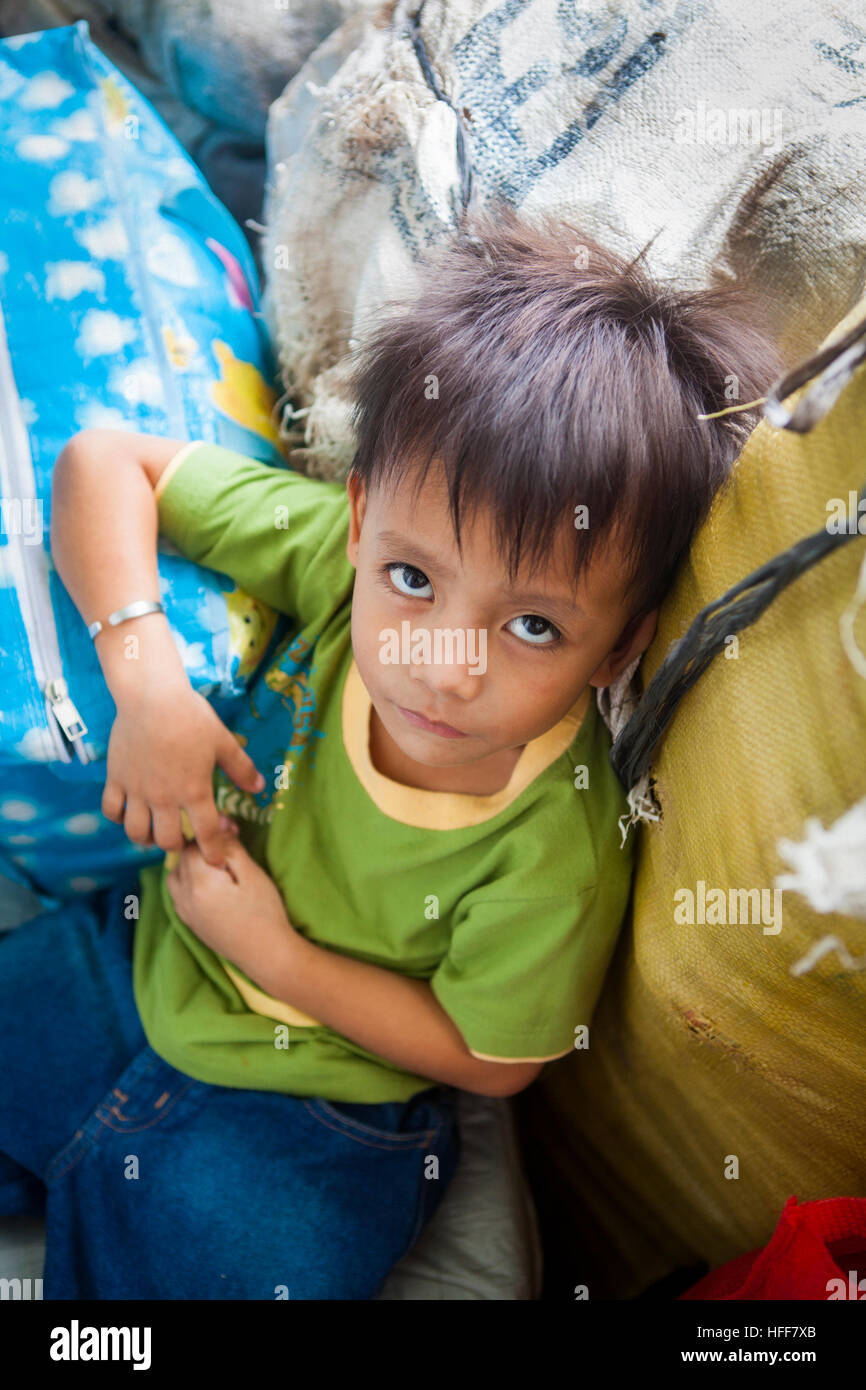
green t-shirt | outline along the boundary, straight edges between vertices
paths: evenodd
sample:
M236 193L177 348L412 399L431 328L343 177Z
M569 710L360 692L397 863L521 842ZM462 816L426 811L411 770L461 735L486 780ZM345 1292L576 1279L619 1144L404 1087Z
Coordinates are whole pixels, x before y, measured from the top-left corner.
M350 627L354 570L346 555L349 509L345 487L252 461L216 445L187 445L164 473L157 491L160 531L191 559L226 574L255 598L292 618L293 628L255 681L234 731L269 783L258 796L240 792L217 770L217 805L238 820L243 844L278 885L292 925L314 943L414 978L425 979L473 1053L490 1059L548 1060L571 1051L577 1027L588 1024L628 901L632 860L616 825L627 804L608 762L609 735L587 690L560 724L526 746L505 788L489 797L414 789L395 782L376 770L369 753L370 700L353 659ZM218 1084L369 1103L404 1099L435 1082L394 1065L262 991L198 939L173 911L162 864L145 869L134 957L134 994L149 1043L169 1063L196 1079Z

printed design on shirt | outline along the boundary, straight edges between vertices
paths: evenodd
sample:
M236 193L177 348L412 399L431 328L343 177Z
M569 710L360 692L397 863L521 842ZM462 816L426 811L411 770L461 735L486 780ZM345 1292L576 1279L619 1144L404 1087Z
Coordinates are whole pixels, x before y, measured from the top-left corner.
M233 730L235 739L250 755L267 780L265 789L256 795L238 789L220 768L215 772L215 800L220 812L240 820L266 826L285 805L284 793L294 788L294 774L298 759L310 748L312 740L324 738L324 731L315 729L316 695L308 680L314 668L309 664L314 645L299 635L288 641L269 669L250 689L247 716L239 721L249 731ZM277 712L281 709L287 711L292 719L292 737L287 749L284 742L274 744L273 735L284 723ZM265 615L271 612L266 606L258 604ZM250 597L238 590L245 602Z
M280 660L265 675L265 685L278 696L282 705L291 712L293 720L293 733L285 762L281 790L290 790L293 785L293 771L298 758L303 754L312 738L323 737L322 732L314 729L316 706L315 692L308 680L313 668L305 671L303 663L311 651L311 646L303 637L297 637ZM276 804L279 809L282 804L278 797Z
M215 791L215 800L219 812L232 818L261 825L269 824L278 808L273 804L259 805L252 794L242 791L224 779Z
M268 820L285 805L284 793L294 787L298 759L310 749L314 740L324 738L323 731L315 729L316 695L310 683L313 644L301 635L286 640L285 648L277 650L273 663L250 687L247 709L238 722L244 733L235 734L270 784L256 796L240 793L225 779L221 797L228 798L234 789L236 795L231 797L232 811L226 801L225 812L261 823ZM291 738L286 746L286 711L291 718Z
M268 825L273 818L275 807L267 801L272 789L267 787L259 796L243 791L235 785L221 768L216 768L214 776L214 786L215 802L219 812L235 819L258 825ZM248 746L249 741L246 735L238 731L233 731L233 736L239 746L252 754ZM189 834L184 826L184 833L188 839L195 838L190 825Z

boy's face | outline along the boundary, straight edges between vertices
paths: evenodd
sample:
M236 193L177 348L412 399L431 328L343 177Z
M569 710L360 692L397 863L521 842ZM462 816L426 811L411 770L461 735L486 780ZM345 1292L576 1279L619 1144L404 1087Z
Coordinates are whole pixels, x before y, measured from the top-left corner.
M354 477L349 477L350 527L347 555L357 571L352 605L352 643L357 668L383 725L405 755L430 767L464 766L522 746L551 729L570 710L586 686L606 686L649 644L655 628L656 612L634 623L622 589L622 561L615 547L601 544L576 594L571 588L570 546L579 545L581 533L567 515L547 569L530 573L523 566L513 588L489 532L488 513L463 520L463 559L457 550L442 471L431 468L414 507L409 483L366 491ZM433 729L411 714L451 727Z

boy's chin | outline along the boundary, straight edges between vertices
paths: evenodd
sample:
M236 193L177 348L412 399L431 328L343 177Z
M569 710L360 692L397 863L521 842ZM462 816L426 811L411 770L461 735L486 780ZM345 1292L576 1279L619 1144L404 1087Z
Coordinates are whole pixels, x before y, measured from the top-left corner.
M448 738L411 725L401 713L395 702L387 701L384 712L376 705L376 711L383 727L404 756L419 764L429 767L458 766L478 761L481 756L477 749L477 740L470 738Z
M479 757L455 752L452 743L435 744L429 737L426 744L419 742L412 747L401 745L403 753L417 764L430 768L462 767L482 761Z
M402 717L397 710L396 717L403 727L396 726L392 716L391 724L385 724L387 731L404 755L427 766L451 765L477 760L478 753L467 755L467 745L474 746L476 740L445 738L422 729L410 727L402 721Z

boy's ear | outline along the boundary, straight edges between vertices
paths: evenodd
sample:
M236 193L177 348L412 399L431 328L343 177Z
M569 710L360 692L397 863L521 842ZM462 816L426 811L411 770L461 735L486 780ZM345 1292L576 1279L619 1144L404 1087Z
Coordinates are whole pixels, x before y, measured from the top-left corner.
M358 545L362 521L366 508L366 490L362 481L357 475L350 471L346 483L350 506L349 531L346 553L349 560L357 569Z
M646 650L655 635L659 611L657 607L642 617L632 619L623 630L616 644L591 677L588 684L597 688L602 688L611 684L632 661Z

